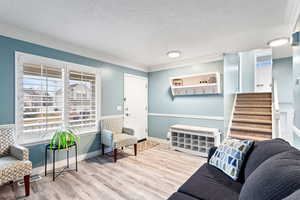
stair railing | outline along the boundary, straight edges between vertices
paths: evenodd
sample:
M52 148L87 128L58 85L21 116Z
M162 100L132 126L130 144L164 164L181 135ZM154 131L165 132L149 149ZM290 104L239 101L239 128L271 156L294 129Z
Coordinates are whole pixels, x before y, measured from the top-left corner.
M272 138L281 138L280 123L280 113L279 104L278 95L277 86L277 82L274 78L273 81L272 86Z

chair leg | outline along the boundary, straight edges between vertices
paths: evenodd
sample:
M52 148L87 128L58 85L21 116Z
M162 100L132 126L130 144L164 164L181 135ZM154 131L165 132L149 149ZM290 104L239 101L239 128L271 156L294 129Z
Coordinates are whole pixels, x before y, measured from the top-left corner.
M117 148L115 148L114 151L114 162L117 162Z
M137 144L134 144L134 155L137 156Z
M24 179L25 191L25 196L29 196L30 194L30 175L26 175L25 177L24 175Z
M106 145L102 144L102 155L104 155L105 146Z

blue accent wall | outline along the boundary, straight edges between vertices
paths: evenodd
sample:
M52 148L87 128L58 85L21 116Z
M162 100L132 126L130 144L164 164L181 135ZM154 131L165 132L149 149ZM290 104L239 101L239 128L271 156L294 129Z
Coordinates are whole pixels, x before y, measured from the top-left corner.
M291 57L287 57L289 58L273 59L273 70L272 74L274 79L277 80L278 98L280 104L292 104L293 100L293 58Z
M297 79L299 79L300 77L300 46L297 46L293 47L293 99L294 117L294 124L299 130L300 128L300 87L300 83L296 84ZM296 147L299 148L300 148L300 137L299 137L296 135L294 135L294 142Z
M153 72L149 73L149 113L170 114L202 115L207 116L214 116L223 117L223 95L206 95L184 96L177 96L173 97L171 93L169 79L170 77L209 72L218 72L223 73L223 61L214 62L205 64L198 64L172 69ZM170 125L179 123L192 125L196 125L217 128L223 130L223 120L213 120L191 119L169 117L149 116L149 124L148 128L150 137L166 138L168 130Z
M0 124L12 124L15 120L15 51L18 51L31 54L50 58L98 68L101 68L102 74L102 102L101 109L102 115L111 115L122 114L122 111L117 111L117 105L123 105L123 74L128 73L148 77L147 73L112 64L89 58L77 55L54 49L14 39L2 36L0 36L0 91L1 95L0 106ZM99 134L85 134L81 136L79 149L79 153L82 154L99 150L100 146L100 139ZM36 145L27 146L30 150L30 159L35 167L43 165L44 161L44 148L45 144L38 144ZM60 155L57 159L63 159L64 155Z
M244 52L240 53L240 58L241 82L241 86L240 91L245 93L250 92L254 92L255 73L255 62L254 51L250 51L248 52Z

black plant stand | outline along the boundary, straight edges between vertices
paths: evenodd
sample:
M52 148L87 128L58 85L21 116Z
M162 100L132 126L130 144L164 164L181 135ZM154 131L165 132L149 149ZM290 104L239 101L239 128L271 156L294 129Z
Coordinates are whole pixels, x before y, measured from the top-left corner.
M57 175L56 176L55 167L55 161L56 163L55 156L57 150L58 152L58 147L51 147L53 148L51 150L49 143L45 148L45 176L47 176L47 159L48 151L50 151L52 150L53 154L53 158L52 162L53 168L53 181L55 181L55 178L61 174L65 169L65 168ZM67 152L67 168L69 168L69 152L72 147L74 147L75 151L76 167L76 172L78 171L78 167L77 154L77 144L76 142L72 145L68 147L70 148L60 149L61 150L66 150Z

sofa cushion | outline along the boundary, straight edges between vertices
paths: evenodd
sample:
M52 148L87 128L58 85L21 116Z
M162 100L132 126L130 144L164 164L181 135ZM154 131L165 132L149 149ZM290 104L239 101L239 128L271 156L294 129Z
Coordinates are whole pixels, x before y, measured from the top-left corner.
M179 192L176 192L172 194L168 199L169 200L197 200L199 199L193 198L193 197L183 193Z
M240 175L241 177L240 181L246 180L255 169L266 160L271 157L279 153L280 153L291 150L291 147L288 142L285 141L281 139L274 139L272 140L268 140L259 142L255 142L253 146L249 151L249 153L247 159L246 157L244 170L242 170Z
M239 193L242 187L241 183L234 181L220 170L206 163L195 172L178 190L180 192L193 196L194 198L208 200L235 200L239 199Z
M253 143L253 141L246 140L228 139L223 142L224 143L220 145L214 153L212 157L210 158L209 163L210 164L216 167L232 178L234 180L238 180L241 169L243 163L247 154Z
M251 200L255 199L264 200L280 200L288 196L300 188L300 151L296 149L289 151L278 154L270 158L261 164L246 180L241 191L240 196L240 200Z
M287 197L282 200L299 200L300 198L300 189L296 191Z

